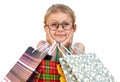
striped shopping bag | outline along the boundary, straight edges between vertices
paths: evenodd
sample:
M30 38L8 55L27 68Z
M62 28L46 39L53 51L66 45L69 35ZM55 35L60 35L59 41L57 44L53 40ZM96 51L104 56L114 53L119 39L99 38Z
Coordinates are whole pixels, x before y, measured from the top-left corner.
M28 47L26 51L24 53L12 68L4 78L4 81L9 82L26 82L31 75L31 74L35 73L33 74L37 74L35 72L35 70L39 64L39 63L45 56L46 55L42 55L40 58L41 53L37 50L33 50L35 49L31 47Z
M31 75L35 75L34 76L38 73L35 71L41 61L42 60L46 57L47 53L46 51L48 44L46 43L42 45L41 46L38 51L38 49L36 49L32 48L34 47L28 47L26 50L16 63L7 74L3 79L2 82L35 82L31 80L28 81L28 79L29 79ZM33 77L32 78L33 80Z

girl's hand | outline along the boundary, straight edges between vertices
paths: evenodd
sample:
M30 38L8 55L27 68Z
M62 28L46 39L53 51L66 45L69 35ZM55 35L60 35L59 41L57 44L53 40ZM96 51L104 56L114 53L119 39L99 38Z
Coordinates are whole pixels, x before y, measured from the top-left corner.
M65 40L61 43L67 48L69 48L70 47L72 43L73 37L74 32L73 29L72 29L69 36L65 39L67 40ZM63 53L59 52L59 53L63 55L66 54L66 50L60 45L59 46Z
M69 48L72 43L74 31L73 32L73 28L70 33L70 34L66 40L62 42L65 47L68 48Z
M47 41L51 46L54 42L54 40L50 33L50 31L48 27L45 27L46 35L46 39Z

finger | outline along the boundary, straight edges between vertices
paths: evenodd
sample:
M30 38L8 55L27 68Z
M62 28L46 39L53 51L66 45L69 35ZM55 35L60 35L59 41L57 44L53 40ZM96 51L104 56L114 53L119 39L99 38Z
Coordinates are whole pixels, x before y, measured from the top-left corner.
M71 42L73 38L73 30L71 30L70 35L69 35L67 40Z
M73 37L73 31L72 29L68 37L64 42L63 40L63 45L67 47L69 47L71 45Z
M54 40L51 35L50 31L47 27L46 31L47 35L47 41L52 45L54 41Z

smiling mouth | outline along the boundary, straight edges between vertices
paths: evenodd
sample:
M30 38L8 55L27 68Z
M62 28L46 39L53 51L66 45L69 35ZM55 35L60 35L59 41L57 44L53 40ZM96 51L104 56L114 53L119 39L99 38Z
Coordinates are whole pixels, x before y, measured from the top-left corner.
M66 36L66 34L55 34L55 36L61 37Z

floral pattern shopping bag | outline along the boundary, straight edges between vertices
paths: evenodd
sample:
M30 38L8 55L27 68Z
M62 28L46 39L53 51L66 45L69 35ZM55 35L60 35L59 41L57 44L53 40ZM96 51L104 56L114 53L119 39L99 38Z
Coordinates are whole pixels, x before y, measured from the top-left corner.
M103 64L100 60L95 53L85 53L80 55L78 54L79 55L74 55L61 44L66 50L69 54L70 52L70 55L64 55L64 58L59 58L60 63L64 73L67 80L67 82L115 82L115 80L112 75L108 70Z

